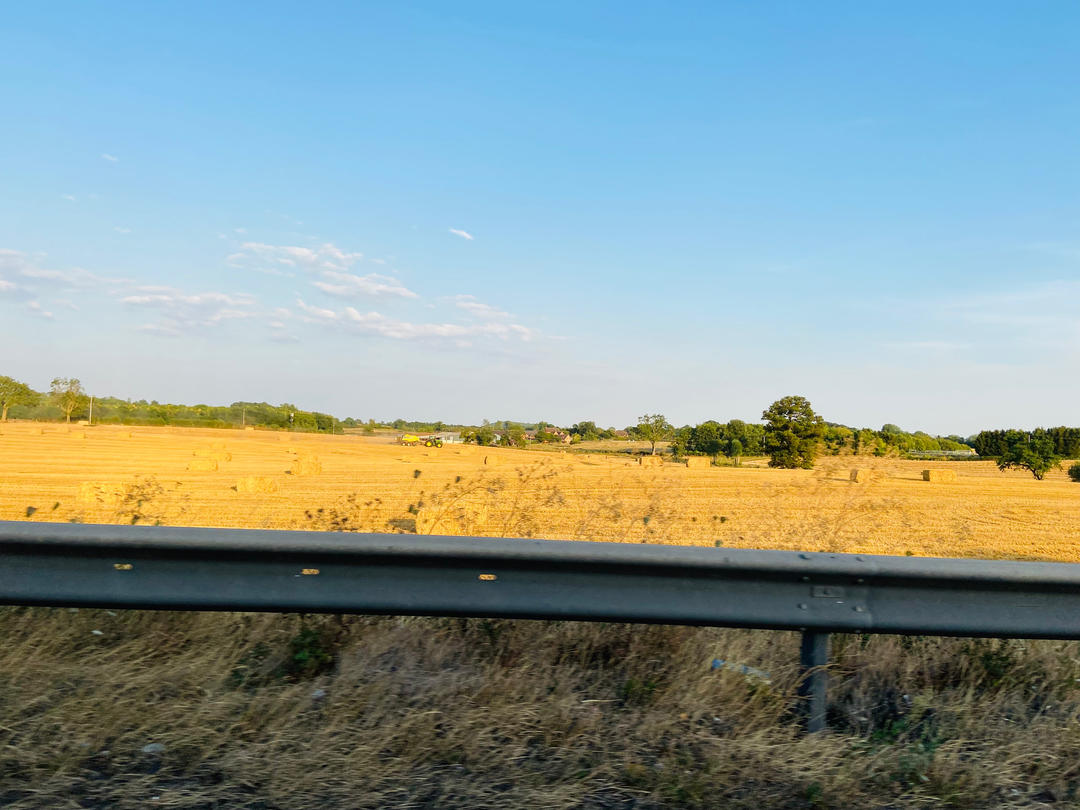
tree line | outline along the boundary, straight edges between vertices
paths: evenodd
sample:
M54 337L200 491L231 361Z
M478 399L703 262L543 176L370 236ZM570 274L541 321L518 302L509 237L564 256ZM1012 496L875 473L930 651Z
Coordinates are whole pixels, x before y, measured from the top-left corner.
M999 468L1003 470L1013 467L1029 470L1037 480L1042 480L1047 472L1058 467L1065 458L1080 458L1080 428L1063 427L1037 428L1031 431L1013 430L995 430L983 431L972 438L972 445L980 455L996 458ZM1080 464L1074 464L1068 470L1069 477L1075 481L1080 481Z
M1053 453L1063 458L1080 458L1080 428L1063 427L1037 428L1031 431L1011 430L984 430L971 438L970 444L981 456L998 457L1007 454L1011 448L1021 443L1034 442L1047 445Z
M53 379L47 392L36 391L26 384L7 376L0 376L0 422L11 418L44 421L70 421L89 418L92 406L94 423L111 424L227 428L254 426L274 429L329 433L358 422L354 419L341 421L328 414L301 409L290 403L275 405L263 402L235 402L226 406L169 404L143 400L134 401L110 397L90 397L79 379L63 377Z

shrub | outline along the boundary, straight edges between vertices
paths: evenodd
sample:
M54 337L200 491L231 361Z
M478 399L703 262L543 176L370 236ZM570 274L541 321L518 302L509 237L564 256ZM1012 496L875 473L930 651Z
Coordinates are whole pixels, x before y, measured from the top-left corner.
M1072 481L1080 483L1080 463L1076 463L1069 467L1068 472L1069 477Z

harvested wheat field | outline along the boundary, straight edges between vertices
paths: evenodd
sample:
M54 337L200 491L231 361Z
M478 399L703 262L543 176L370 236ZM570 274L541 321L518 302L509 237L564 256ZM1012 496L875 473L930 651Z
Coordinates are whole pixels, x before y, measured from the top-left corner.
M1002 473L990 462L953 463L948 470L926 472L925 462L859 458L857 476L850 458L824 458L813 471L662 464L646 456L647 467L627 456L563 454L461 446L437 449L400 447L349 436L283 435L259 431L94 427L76 441L63 426L8 424L0 441L0 519L38 520L96 522L146 522L173 525L295 529L328 527L328 514L346 519L352 530L531 537L895 554L1080 561L1080 488L1058 470L1040 482L1021 471ZM110 483L108 497L86 494L101 481Z
M792 633L560 622L0 608L0 806L14 808L233 808L307 810L330 808L557 808L561 810L675 810L683 808L1037 808L1075 806L1080 792L1080 647L1077 643L849 636L834 636L828 734L803 737L797 723L797 636ZM664 465L644 468L629 457L545 453L469 447L407 448L341 437L260 432L92 427L75 439L62 426L7 424L0 438L0 519L474 534L929 555L1080 560L1080 487L1054 472L1042 482L980 462L949 464L956 481L924 480L922 462L834 458L809 471Z

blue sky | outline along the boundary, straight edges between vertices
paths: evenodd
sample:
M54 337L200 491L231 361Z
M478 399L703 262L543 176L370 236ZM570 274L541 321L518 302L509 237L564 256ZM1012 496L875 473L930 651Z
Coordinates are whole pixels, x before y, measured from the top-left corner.
M284 400L345 416L477 422L485 417L624 425L657 410L679 424L709 419L754 418L780 395L802 393L829 421L966 434L985 427L1075 423L1080 391L1080 95L1079 6L1073 3L607 3L173 4L73 2L13 6L0 29L0 371L44 388L53 376L79 376L93 393L173 401Z

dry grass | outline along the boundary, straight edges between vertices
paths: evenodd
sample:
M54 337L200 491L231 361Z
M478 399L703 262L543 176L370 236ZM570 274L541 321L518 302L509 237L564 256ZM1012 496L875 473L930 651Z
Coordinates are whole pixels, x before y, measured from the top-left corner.
M0 806L18 808L108 807L259 808L677 808L1018 807L1075 806L1080 792L1080 646L1073 643L836 637L828 735L802 739L794 722L797 637L784 633L546 622L7 609L0 611ZM812 471L638 466L630 457L544 454L463 447L430 452L344 437L294 436L287 446L267 432L229 433L228 469L188 471L195 450L220 440L214 431L91 428L85 441L72 443L63 432L6 425L0 464L0 518L49 520L549 537L732 546L1076 560L1080 554L1080 488L1055 471L1042 482L980 462L963 463L959 480L927 487L916 462L859 458L870 479L853 486L850 459L828 459ZM770 681L709 665L714 657L766 671ZM287 474L295 460L317 458L323 472L310 477Z
M204 448L197 448L191 452L194 457L208 459L219 462L230 462L232 459L232 454L226 450L224 446L211 446Z
M83 505L101 506L111 508L118 506L122 499L125 487L121 484L101 482L81 482L76 497L76 502Z
M0 611L6 643L0 649L2 806L13 808L76 807L268 807L297 810L331 807L584 808L1041 807L1055 798L1069 805L1078 788L1077 644L878 638L837 639L829 735L804 740L792 719L797 639L793 634L570 623L113 612L10 609ZM769 681L709 666L715 657L750 665L769 674Z

